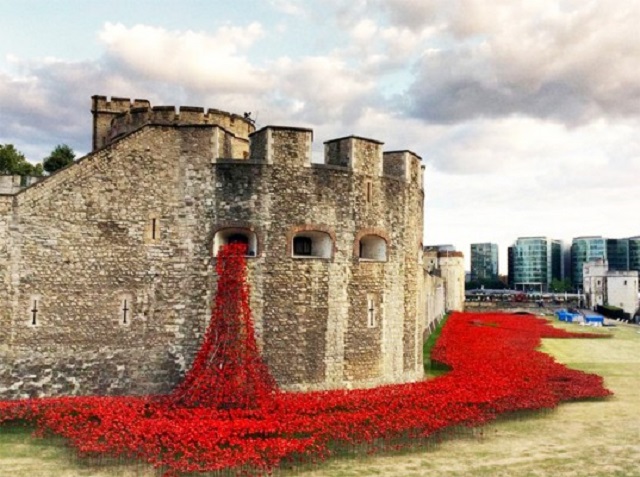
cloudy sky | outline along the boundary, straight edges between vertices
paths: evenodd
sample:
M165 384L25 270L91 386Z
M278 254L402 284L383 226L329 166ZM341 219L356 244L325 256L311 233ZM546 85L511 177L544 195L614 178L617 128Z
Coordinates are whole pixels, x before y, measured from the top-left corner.
M89 151L91 137L90 96L94 94L149 99L153 105L185 105L211 107L239 113L251 110L259 126L274 124L314 128L314 152L320 154L325 140L352 134L382 140L387 150L410 149L422 157L426 168L425 243L451 243L468 256L470 242L497 242L501 248L501 269L506 271L506 247L520 236L544 235L567 240L582 235L625 237L640 234L640 4L635 0L317 0L200 0L20 1L0 0L0 144L12 143L33 162L39 162L56 144L67 143L82 155Z

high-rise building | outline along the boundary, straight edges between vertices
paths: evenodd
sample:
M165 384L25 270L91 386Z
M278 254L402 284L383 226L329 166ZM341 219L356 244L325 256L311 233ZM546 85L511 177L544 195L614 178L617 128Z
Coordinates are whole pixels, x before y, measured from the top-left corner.
M630 270L630 239L606 239L606 257L609 270L616 270L623 271Z
M471 281L475 282L484 281L498 281L498 276L499 265L498 258L498 245L494 243L475 243L470 245L471 275Z
M583 278L583 267L584 263L600 259L607 260L607 240L600 236L587 236L583 237L573 238L571 248L571 274L574 287L582 286Z
M629 270L637 270L640 274L640 236L635 236L627 239L629 244Z
M544 237L523 237L517 239L509 251L509 280L512 288L528 291L547 291L553 279L563 280L564 276L563 255L563 245L561 241Z
M515 249L513 245L508 248L508 276L507 274L508 281L508 287L511 289L515 289Z

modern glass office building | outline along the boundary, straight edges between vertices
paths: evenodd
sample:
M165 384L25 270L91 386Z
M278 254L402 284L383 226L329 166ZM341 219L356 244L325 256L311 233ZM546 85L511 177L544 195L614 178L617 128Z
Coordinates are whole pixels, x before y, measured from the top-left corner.
M480 281L497 281L499 272L498 245L494 243L476 243L470 245L471 275L471 281L477 282Z
M572 282L574 287L582 287L583 277L583 267L584 263L598 259L607 260L607 239L600 236L587 236L585 237L578 237L573 239L571 249L571 268Z
M607 259L609 263L609 269L618 271L635 270L640 272L640 236L620 239L606 239L607 251Z
M618 270L616 271L630 270L630 239L606 239L606 255L609 267L609 270Z
M544 237L523 237L517 239L509 251L509 261L510 283L513 288L528 291L547 291L553 279L562 280L564 275L563 256L563 246L561 241Z
M637 270L640 274L640 236L635 236L627 239L629 246L629 270Z

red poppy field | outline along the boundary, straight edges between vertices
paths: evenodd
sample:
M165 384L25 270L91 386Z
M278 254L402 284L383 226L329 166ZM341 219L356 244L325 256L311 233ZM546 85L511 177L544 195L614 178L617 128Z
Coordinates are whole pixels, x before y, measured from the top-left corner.
M38 434L63 436L82 456L106 456L144 461L171 474L225 470L244 475L263 475L284 464L312 463L349 448L368 454L415 445L449 428L480 426L507 412L553 408L563 401L603 398L610 395L599 376L570 369L537 350L542 338L599 338L603 335L577 334L551 327L545 319L522 315L453 313L449 318L430 357L452 369L446 375L427 381L362 390L297 393L279 392L257 351L250 314L243 255L230 247L218 261L218 291L212 318L201 349L184 381L170 395L139 397L69 397L0 402L0 424L20 420L35 423Z

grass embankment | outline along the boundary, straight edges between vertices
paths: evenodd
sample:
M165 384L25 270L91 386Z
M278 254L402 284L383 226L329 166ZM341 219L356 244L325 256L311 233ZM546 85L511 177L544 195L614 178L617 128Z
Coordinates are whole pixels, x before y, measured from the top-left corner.
M434 360L431 360L431 352L436 343L449 316L447 313L442 319L434 331L430 334L423 347L423 359L425 374L428 378L436 377L446 373L451 369L444 364Z

